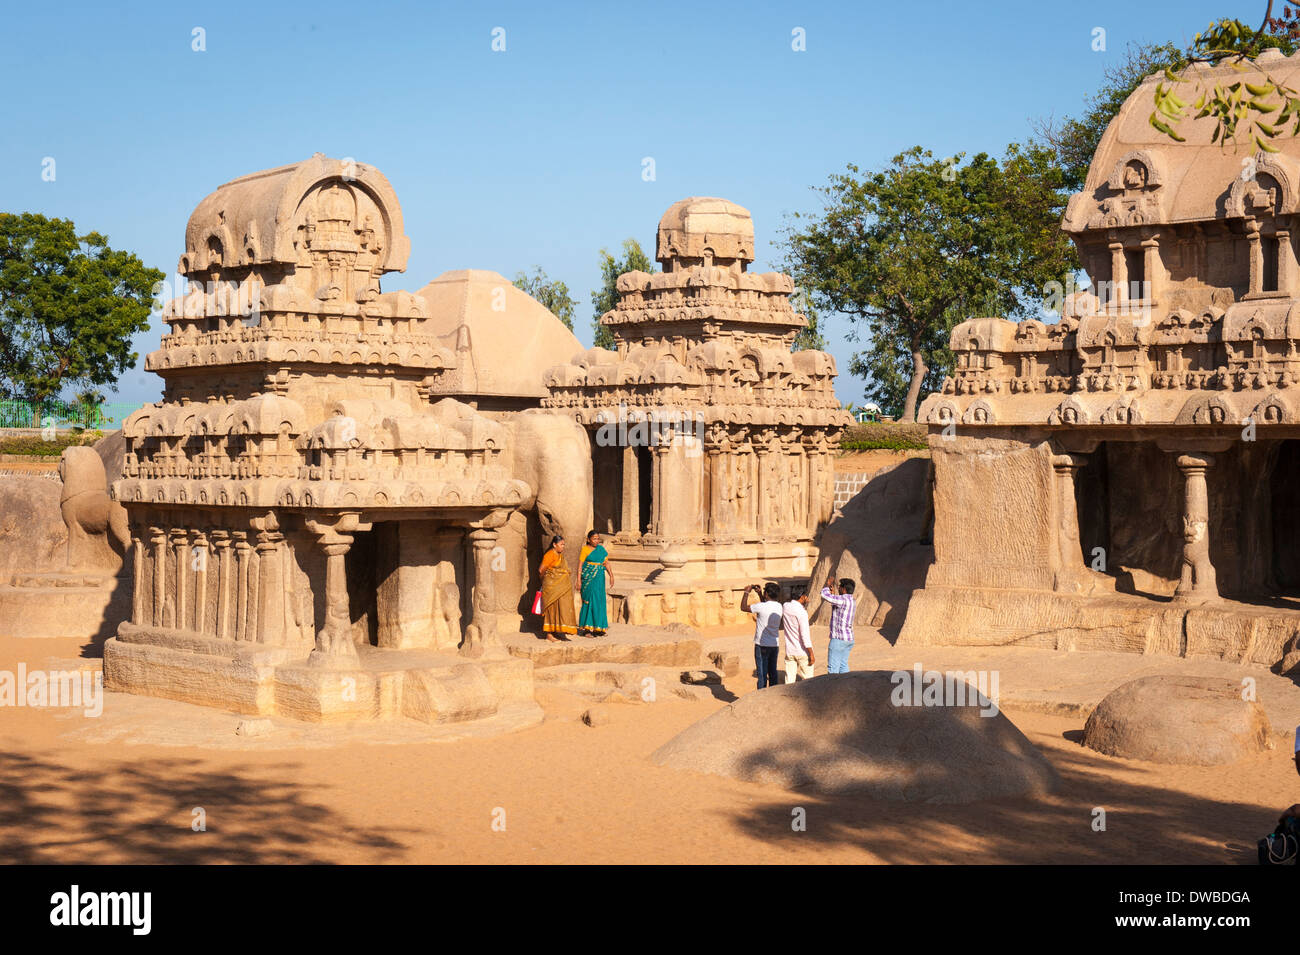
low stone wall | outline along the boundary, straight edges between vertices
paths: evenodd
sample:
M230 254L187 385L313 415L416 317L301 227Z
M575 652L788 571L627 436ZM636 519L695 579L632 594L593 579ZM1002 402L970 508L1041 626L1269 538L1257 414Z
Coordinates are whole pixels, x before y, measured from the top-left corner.
M876 472L836 473L834 495L834 510L838 511L862 489L871 479Z

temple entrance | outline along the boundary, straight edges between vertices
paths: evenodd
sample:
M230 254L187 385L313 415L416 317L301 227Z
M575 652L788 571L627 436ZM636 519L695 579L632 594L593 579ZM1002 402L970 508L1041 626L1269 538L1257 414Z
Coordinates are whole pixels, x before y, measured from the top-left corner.
M592 441L593 503L594 529L611 536L621 530L623 470L623 448L615 445L601 445L593 434Z
M1275 584L1283 592L1300 594L1300 536L1300 499L1295 489L1300 486L1300 440L1284 440L1279 443L1269 474L1269 498L1272 528L1271 565Z
M1087 464L1077 472L1075 487L1082 564L1115 578L1117 591L1144 596L1171 597L1179 577L1183 548L1181 519L1183 494L1182 478L1172 456L1152 442L1105 441L1087 456Z
M377 564L381 554L379 543L381 525L376 524L372 530L355 533L352 545L345 556L345 567L349 606L354 642L378 646L378 620L376 594L379 571Z

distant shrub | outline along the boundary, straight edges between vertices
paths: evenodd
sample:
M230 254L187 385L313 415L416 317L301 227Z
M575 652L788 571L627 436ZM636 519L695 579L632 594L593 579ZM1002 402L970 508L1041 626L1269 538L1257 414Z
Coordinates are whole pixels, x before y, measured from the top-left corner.
M36 457L59 457L64 449L73 446L92 445L102 437L102 433L97 431L87 431L74 433L62 432L54 440L44 440L37 434L0 437L0 454L22 455Z
M880 450L900 451L928 449L928 426L913 423L885 422L867 422L852 425L845 430L841 439L841 449L847 451Z

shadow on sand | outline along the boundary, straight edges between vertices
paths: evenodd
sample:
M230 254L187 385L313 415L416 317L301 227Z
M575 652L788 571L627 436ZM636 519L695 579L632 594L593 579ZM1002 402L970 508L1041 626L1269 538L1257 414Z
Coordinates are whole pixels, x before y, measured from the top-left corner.
M180 759L150 759L93 770L74 769L51 759L0 751L0 858L7 863L253 864L324 863L351 853L363 853L367 862L399 861L406 848L398 839L404 830L361 826L313 799L311 787L291 780L294 766L265 766L272 779L261 779L221 772L201 771ZM206 832L192 829L195 807L205 810Z

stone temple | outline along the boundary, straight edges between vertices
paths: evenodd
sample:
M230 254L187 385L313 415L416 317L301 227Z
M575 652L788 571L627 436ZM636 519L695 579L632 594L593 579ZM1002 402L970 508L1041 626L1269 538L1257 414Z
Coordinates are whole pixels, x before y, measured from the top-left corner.
M806 580L815 560L817 540L832 511L835 455L841 430L852 420L834 397L834 360L823 351L790 349L806 320L791 309L792 280L784 274L746 272L754 257L754 228L748 211L721 198L692 198L673 204L659 223L656 258L664 266L661 273L630 272L618 278L619 305L600 320L613 334L618 351L595 348L548 373L546 407L570 413L590 432L593 454L595 527L610 537L610 559L631 572L631 586L614 589L614 605L632 622L680 622L701 626L741 622L740 594L754 579Z
M1300 498L1300 270L1296 246L1300 207L1300 140L1281 135L1276 154L1211 142L1212 119L1183 123L1184 143L1168 140L1149 125L1154 75L1133 93L1100 140L1084 190L1071 198L1064 221L1094 285L1070 300L1058 324L979 317L952 330L955 372L922 406L934 462L933 559L923 589L914 595L900 639L903 643L1002 644L1201 655L1290 667L1299 662L1300 604ZM1271 50L1258 63L1284 82L1300 78L1300 60ZM1256 81L1225 66L1193 74L1200 83Z
M405 269L410 246L396 194L377 169L317 155L307 161L235 179L202 200L189 220L179 269L192 288L163 311L170 329L145 366L165 379L164 398L127 419L122 477L112 489L128 518L131 613L103 648L106 687L254 713L318 720L413 718L434 722L477 719L534 705L531 659L506 643L533 625L528 613L545 542L559 532L577 545L591 525L610 532L620 589L610 598L615 621L716 623L736 620L743 585L757 578L806 576L832 499L830 453L847 418L833 398L831 358L789 348L804 320L790 309L788 277L745 273L754 252L749 213L722 199L691 199L671 207L659 231L660 274L623 275L620 306L603 320L615 331L619 351L587 350L549 311L493 271L449 271L415 293L381 291L381 276ZM656 425L607 442L599 418L622 410Z

